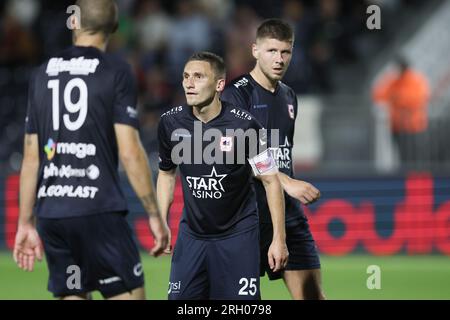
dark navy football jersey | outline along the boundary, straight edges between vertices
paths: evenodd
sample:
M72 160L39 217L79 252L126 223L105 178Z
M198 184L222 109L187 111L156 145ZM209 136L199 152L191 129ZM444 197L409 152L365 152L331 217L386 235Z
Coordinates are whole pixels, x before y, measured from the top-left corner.
M246 74L230 82L222 93L221 100L231 103L250 112L268 131L268 137L272 136L270 129L279 129L279 135L278 148L275 152L274 156L280 171L291 177L294 177L292 157L292 152L295 123L298 107L296 94L292 89L280 81L273 93L267 90L261 86L252 78L250 74ZM286 223L306 219L299 201L291 197L285 192ZM266 223L271 223L270 214L264 189L260 181L255 180L255 189L257 194L258 204L258 208L261 222ZM269 141L270 146L277 143Z
M260 124L248 112L223 102L221 111L218 116L206 123L202 122L195 117L191 106L183 106L175 107L165 113L161 117L158 129L159 154L160 159L159 168L166 171L179 167L181 176L184 198L184 209L181 223L186 223L196 236L223 235L234 233L257 225L258 221L256 201L256 196L252 186L252 169L248 162L249 155L254 155L267 148L267 141ZM239 129L244 132L251 129L258 133L257 142L246 139L238 141L238 133ZM224 161L211 161L206 157L210 154L221 157ZM181 143L185 143L185 149L179 152ZM214 131L218 134L214 137L207 136ZM182 154L185 158L177 158L177 154ZM240 162L238 153L243 156ZM272 158L273 167L277 167Z
M30 80L26 128L26 134L38 134L40 164L35 211L38 217L53 218L62 218L106 212L127 210L126 200L120 186L118 171L118 148L114 128L115 123L126 124L138 129L138 123L136 107L136 88L134 79L128 64L93 47L80 47L74 46L51 58L37 69Z

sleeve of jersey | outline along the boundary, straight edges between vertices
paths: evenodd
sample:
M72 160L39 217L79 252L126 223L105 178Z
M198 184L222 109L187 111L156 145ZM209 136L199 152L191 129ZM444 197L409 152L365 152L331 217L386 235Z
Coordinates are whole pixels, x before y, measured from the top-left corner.
M30 77L28 93L27 111L25 121L25 132L28 134L32 134L37 133L36 115L35 117L36 110L34 104L34 74Z
M294 101L294 118L296 119L298 115L298 99L296 93L292 90L293 97Z
M249 110L250 108L247 101L246 100L240 90L235 88L234 86L230 86L225 89L221 94L220 100L227 102L237 107L241 108L245 110Z
M262 127L254 118L252 121L252 129L256 130L257 134L257 142L253 142L250 140L248 140L248 151L249 149L248 161L252 168L253 172L255 176L263 175L267 175L274 174L278 172L278 168L271 149L268 147L268 143L267 130Z
M114 122L117 123L129 125L139 130L139 125L137 107L137 89L135 80L130 68L122 70L116 74L114 93L115 94L114 105Z
M171 148L169 139L166 131L167 131L163 118L161 118L158 127L158 135L159 157L159 169L165 171L169 171L177 167L173 162L171 156L172 148Z
M294 122L296 121L298 114L298 99L296 93L292 90L293 97L294 101ZM295 144L294 139L292 139L292 146ZM293 137L295 133L295 122L294 124L294 128Z

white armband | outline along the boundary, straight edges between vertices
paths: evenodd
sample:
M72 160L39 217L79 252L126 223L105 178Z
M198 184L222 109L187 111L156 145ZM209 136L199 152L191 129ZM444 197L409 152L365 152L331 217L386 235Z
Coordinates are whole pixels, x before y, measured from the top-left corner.
M267 175L274 174L278 172L278 168L274 159L272 152L268 149L267 149L262 152L254 157L248 160L253 170L254 175L256 176L263 175Z

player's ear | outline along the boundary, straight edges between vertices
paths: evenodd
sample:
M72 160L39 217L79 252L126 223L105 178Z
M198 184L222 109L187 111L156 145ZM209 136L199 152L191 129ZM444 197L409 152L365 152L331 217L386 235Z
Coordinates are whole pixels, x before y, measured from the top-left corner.
M252 46L252 54L255 59L258 59L259 51L258 45L255 43L253 43Z
M216 91L221 92L224 90L225 84L225 80L224 78L220 78L217 80L216 87Z
M81 23L79 18L75 14L70 17L70 22L71 30L77 30L81 29Z

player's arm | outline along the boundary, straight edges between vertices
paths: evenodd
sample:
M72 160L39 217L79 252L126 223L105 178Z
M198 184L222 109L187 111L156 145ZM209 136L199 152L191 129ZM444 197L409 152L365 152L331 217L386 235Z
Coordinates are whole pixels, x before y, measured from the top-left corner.
M157 182L157 197L160 210L163 219L167 224L169 211L173 201L174 197L174 192L176 180L176 168L168 170L159 170ZM169 241L165 253L171 253L171 238L169 232Z
M267 136L265 132L260 132L259 139L259 150L264 149L266 150L248 159L256 179L262 181L265 190L273 227L273 235L272 242L269 248L268 255L269 265L273 271L278 271L286 266L288 257L288 252L286 244L285 219L285 207L283 190L277 174L278 170L276 163L270 150L265 148L267 145ZM254 149L250 154L256 154Z
M292 197L300 200L303 204L307 205L313 203L319 199L321 194L319 190L313 185L305 181L294 179L285 174L281 172L278 172L278 177L281 183L283 190Z
M167 246L168 238L168 228L159 211L152 182L152 174L148 163L148 159L140 140L138 131L134 128L130 126L116 123L114 126L119 150L119 156L127 175L131 185L139 198L144 208L149 216L150 227L155 238L155 244L150 253L155 256L160 255Z
M299 200L305 205L311 204L316 201L320 198L320 191L316 187L309 183L305 181L295 179L281 172L278 172L278 177L285 192L292 197ZM298 109L298 102L295 91L291 90L290 92L292 96L294 103L294 107L295 119L297 119Z
M15 240L13 255L15 261L21 269L28 271L32 271L34 266L35 259L42 260L42 247L41 242L35 227L35 223L33 213L33 209L35 202L39 165L39 159L38 136L35 134L25 134L24 145L24 152L22 165L20 175L20 190L19 213L18 228Z
M264 175L257 176L257 179L261 180L265 189L266 195L271 217L273 228L273 236L271 245L268 253L269 265L274 272L278 271L286 266L288 258L288 250L286 244L285 221L285 207L283 191L278 178L276 174L270 174Z
M157 190L158 204L159 204L163 219L167 222L170 208L173 201L176 178L176 171L177 165L172 160L172 148L169 137L171 130L164 118L162 116L158 124L159 172L157 182ZM171 253L171 235L169 231L169 243L164 253Z

